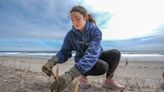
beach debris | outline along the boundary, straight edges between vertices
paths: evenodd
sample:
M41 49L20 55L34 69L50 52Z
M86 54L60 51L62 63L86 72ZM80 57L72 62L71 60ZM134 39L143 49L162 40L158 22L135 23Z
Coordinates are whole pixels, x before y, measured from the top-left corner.
M76 78L75 81L75 85L74 92L78 92L79 86L79 78Z
M51 73L53 74L51 75L56 81L59 77L59 67L57 65L55 73Z

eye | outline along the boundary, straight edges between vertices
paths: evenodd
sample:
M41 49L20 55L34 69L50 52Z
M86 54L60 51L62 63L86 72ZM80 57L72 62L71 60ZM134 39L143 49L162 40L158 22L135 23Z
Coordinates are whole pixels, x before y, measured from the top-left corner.
M82 20L80 19L82 18L78 17L74 19L77 21Z
M78 23L81 19L81 17L74 17L70 19L72 20L72 22L78 21Z

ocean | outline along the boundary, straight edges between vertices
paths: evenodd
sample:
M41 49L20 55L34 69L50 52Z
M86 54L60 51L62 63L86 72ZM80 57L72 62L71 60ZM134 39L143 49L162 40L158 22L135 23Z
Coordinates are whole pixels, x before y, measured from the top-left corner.
M121 60L124 61L139 61L154 62L164 62L164 54L162 53L160 53L156 52L158 53L153 52L149 53L151 52L127 52L123 51L125 52L121 52ZM0 56L11 56L20 57L24 57L39 58L49 58L53 56L54 54L55 56L57 52L55 51L0 51ZM73 56L75 56L75 53L73 53Z

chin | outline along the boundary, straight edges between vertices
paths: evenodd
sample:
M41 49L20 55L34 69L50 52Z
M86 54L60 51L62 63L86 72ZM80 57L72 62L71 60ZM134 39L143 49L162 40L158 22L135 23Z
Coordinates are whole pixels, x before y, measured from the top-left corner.
M74 27L78 30L82 29L79 27L78 27Z

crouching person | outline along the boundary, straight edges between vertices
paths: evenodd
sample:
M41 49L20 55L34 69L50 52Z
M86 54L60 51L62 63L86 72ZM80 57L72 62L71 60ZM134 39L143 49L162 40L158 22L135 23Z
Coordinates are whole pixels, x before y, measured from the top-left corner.
M47 63L43 65L42 70L44 72L49 76L53 75L52 74L52 67L58 63L60 63L60 64L65 62L72 56L71 52L74 51L76 52L75 59L75 65L69 70L59 77L55 82L51 84L50 89L53 92L60 92L66 88L74 79L76 77L80 76L79 81L80 79L80 86L86 88L86 87L90 87L91 83L89 81L87 77L89 75L95 75L93 76L100 75L106 73L106 78L103 84L103 87L114 89L124 89L124 85L122 85L115 80L113 78L114 72L120 60L121 55L119 51L115 49L111 50L103 51L101 44L102 34L100 30L96 25L96 21L94 19L87 11L84 7L80 6L75 6L71 9L70 14L72 22L73 25L71 30L67 33L65 37L64 42L59 52L49 60L48 61Z

